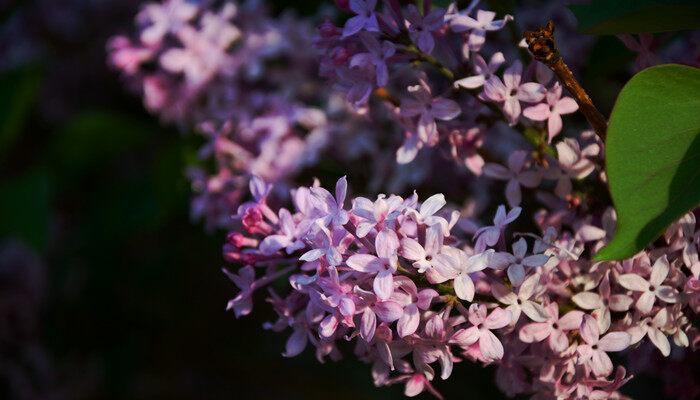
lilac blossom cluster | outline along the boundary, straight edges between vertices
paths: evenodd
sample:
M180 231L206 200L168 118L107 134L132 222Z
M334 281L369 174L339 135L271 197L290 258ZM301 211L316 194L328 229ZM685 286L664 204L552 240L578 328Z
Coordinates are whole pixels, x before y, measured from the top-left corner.
M407 198L380 195L375 199L357 197L347 202L347 182L344 177L337 181L334 194L318 185L297 188L292 195L294 208L273 210L267 205L271 187L256 177L250 183L255 199L240 206L237 216L242 228L229 234L223 256L232 263L245 265L235 273L224 270L241 291L227 305L238 317L252 312L254 292L267 288L269 302L280 318L264 325L266 329L291 332L283 355L291 358L313 344L318 360L340 358L339 341L354 341L356 357L372 365L373 380L378 387L405 381L405 395L412 396L426 390L440 397L432 382L436 376L447 380L455 362L463 360L498 365L497 383L506 394L530 393L539 398L622 399L617 389L631 378L623 366L614 367L609 354L649 341L666 357L674 344L679 349L700 344L700 337L690 322L700 309L700 264L697 253L700 236L692 213L667 230L665 244L623 262L594 263L580 256L584 250L601 246L607 241L605 234L596 239L575 237L550 225L541 236L509 232L509 225L518 218L522 209L499 206L492 224L478 228L470 240L459 228L462 218L458 211L447 211L444 195L436 194L420 203L416 193ZM290 282L284 295L269 284L283 277ZM608 211L606 224L614 224L614 215Z
M435 8L429 0L401 6L407 2L364 0L336 1L349 18L343 25L322 22L313 41L309 22L290 16L268 17L257 2L219 7L179 0L146 5L137 18L138 37L116 36L110 44L112 62L143 95L146 106L163 119L202 133L207 139L200 156L216 161L215 174L200 168L190 171L196 193L193 214L205 217L211 226L230 228L223 257L240 269L226 272L241 291L227 305L238 317L251 313L254 292L264 290L279 319L264 326L269 330L290 332L284 355L291 358L312 344L319 360L340 358L339 341L354 341L356 357L372 365L372 377L378 386L403 382L409 397L425 390L439 397L434 377L449 378L454 363L464 360L497 365L496 383L508 395L529 394L538 399L571 398L583 399L626 398L617 391L630 377L635 355L644 349L680 359L700 345L700 336L693 323L700 308L700 234L692 212L676 223L652 247L623 262L593 262L592 255L609 241L615 229L615 215L605 191L604 144L593 132L564 122L578 108L549 70L526 55L517 29L557 18L557 34L574 37L560 3L498 16L475 0L465 7ZM340 178L333 194L316 184L290 190L301 167L314 165L325 147L341 149L335 156L353 157L368 151L375 162L363 191L401 193L407 182L417 184L433 175L430 154L447 155L469 173L456 176L474 189L462 208L448 209L445 196L438 194L419 202L417 196L378 195L373 199L358 196L346 205L347 181ZM697 62L697 54L685 51L674 42L663 56L654 57L649 39L627 37L620 39L638 54L637 67L666 58ZM693 383L680 387L667 379L669 389L689 398L700 389ZM561 51L585 54L589 41L579 38ZM290 283L284 293L270 285L281 279ZM484 213L496 210L492 223L482 225ZM346 171L355 176L358 162L349 162ZM275 208L287 199L293 201L294 208ZM513 232L514 220L528 232ZM384 180L395 163L396 176ZM584 57L571 60L574 71ZM323 54L318 60L312 44Z
M405 140L397 152L397 161L404 164L413 161L420 150L446 144L456 159L477 176L482 175L485 159L492 157L483 140L496 121L503 120L521 130L532 128L542 134L548 143L563 132L562 116L576 112L578 107L573 99L563 95L561 86L544 66L534 62L526 69L518 56L516 45L491 46L499 42L487 38L513 23L513 15L498 16L495 12L477 8L479 1L475 0L462 11L454 3L446 9L431 6L425 1L422 10L412 4L402 9L397 1L385 1L379 10L376 0L358 0L348 2L348 11L355 14L340 28L327 21L320 29L318 44L325 52L320 73L334 81L337 89L345 94L348 101L360 110L369 107L372 91L382 87L384 104L404 131Z
M192 167L187 171L196 195L191 205L194 219L204 218L209 228L230 228L230 214L240 204L252 173L277 184L281 190L303 168L317 163L321 153L331 143L343 143L343 151L333 155L340 159L353 159L364 153L375 151L371 126L349 110L341 98L321 88L324 82L317 74L318 64L316 52L313 47L313 24L288 13L273 19L261 1L224 2L219 6L211 2L165 0L160 3L146 3L136 17L137 34L132 36L121 35L113 37L108 44L109 61L124 77L128 86L142 95L145 107L166 122L176 125L185 131L196 131L206 139L198 154L203 163L216 164L213 171L203 167Z

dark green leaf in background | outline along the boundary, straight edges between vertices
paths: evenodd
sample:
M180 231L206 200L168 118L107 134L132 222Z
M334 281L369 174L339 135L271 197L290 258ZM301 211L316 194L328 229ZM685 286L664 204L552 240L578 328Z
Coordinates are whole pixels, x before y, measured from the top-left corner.
M700 28L700 1L696 0L592 0L589 4L573 5L568 6L577 17L580 31L587 34L609 34L675 31Z
M33 246L40 251L44 249L47 241L49 225L50 181L47 172L39 169L9 180L3 180L0 184L0 236L8 236L20 238Z
M42 76L40 69L32 66L25 66L12 70L6 71L0 74L0 158L4 156L19 135L27 118L38 93Z
M595 256L599 260L623 259L636 254L661 234L666 227L684 213L700 204L700 68L669 64L649 68L634 76L625 86L619 96L610 118L606 147L606 167L610 190L618 217L618 225L613 240Z

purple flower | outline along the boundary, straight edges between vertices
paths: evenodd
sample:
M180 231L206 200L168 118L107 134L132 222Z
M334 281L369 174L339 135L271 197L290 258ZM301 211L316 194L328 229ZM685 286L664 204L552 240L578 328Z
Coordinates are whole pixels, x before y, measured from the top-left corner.
M597 143L590 144L582 150L578 141L573 138L565 138L556 144L558 159L558 166L552 164L548 169L543 172L546 179L556 180L557 182L554 192L560 197L564 198L571 193L572 187L571 179L582 179L591 174L595 169L595 163L590 159L599 155L600 147Z
M343 38L345 38L353 35L364 29L364 30L372 32L378 32L380 31L376 14L375 15L376 0L349 0L349 8L357 15L347 20L343 30Z
M520 207L513 207L507 214L504 206L500 205L493 220L494 225L479 228L475 233L474 236L476 243L474 250L476 252L483 252L487 246L490 247L495 246L499 239L502 232L508 224L514 221L519 216L522 211Z
M436 120L448 121L457 117L461 112L459 105L454 101L440 97L433 97L429 86L426 81L420 79L420 85L408 86L408 91L412 94L413 98L404 98L401 102L401 116L410 118L419 116L419 121L417 126L419 139L427 143L435 143L438 139L438 134Z
M387 85L389 77L388 73L387 60L395 54L395 48L394 44L388 41L379 42L371 33L361 32L360 38L368 52L355 54L350 60L350 68L370 65L374 67L376 76L376 82L378 86L382 87Z
M176 31L182 26L195 17L198 11L198 6L186 0L167 0L163 4L155 3L149 3L138 13L137 20L139 23L148 26L141 33L140 38L142 42L150 46L158 45L168 33Z
M523 110L523 115L528 118L534 121L547 121L548 131L548 139L550 143L554 137L560 133L563 125L561 115L573 113L578 110L578 105L572 98L568 97L561 98L562 92L562 86L557 82L552 89L548 90L546 94L546 103L541 103L534 106L528 107Z
M433 266L433 261L439 253L443 246L443 241L444 237L440 226L436 224L430 227L426 230L425 241L425 248L415 239L407 237L401 240L401 246L403 258L413 261L413 266L417 269L419 273L423 273Z
M433 32L441 28L444 24L445 11L439 8L432 10L428 15L423 16L415 5L409 4L406 15L406 28L408 29L410 38L418 47L422 52L430 54L433 50L435 45L435 41L433 36Z
M398 266L397 251L399 247L399 239L393 231L382 231L377 234L375 241L375 245L377 256L370 254L355 254L349 257L346 263L349 267L356 271L365 273L376 274L373 285L374 292L380 300L388 300L393 292L393 275Z
M341 226L345 224L349 221L348 213L343 209L345 199L347 192L347 180L344 175L336 182L335 197L325 189L320 187L315 187L311 189L312 196L311 199L314 203L314 206L320 214L320 219L325 226Z
M460 79L454 82L455 87L461 87L469 89L475 89L483 86L485 82L493 76L501 65L505 62L505 58L501 52L495 52L487 64L483 57L479 54L474 55L473 63L473 71L475 75Z
M543 254L537 254L526 256L527 250L527 244L524 238L521 238L512 245L513 254L507 253L498 253L499 259L498 264L507 266L507 274L510 281L513 286L516 287L520 286L524 281L526 274L525 268L534 268L543 266L550 257Z
M511 207L519 206L522 198L520 186L531 188L539 186L542 176L540 172L536 170L524 169L528 155L525 151L519 150L511 153L508 160L508 168L503 167L502 165L494 163L487 163L484 167L483 171L485 175L496 179L508 181L505 192L508 203Z
M437 274L445 280L452 279L455 292L458 298L471 302L475 294L475 286L470 274L481 271L490 266L489 262L490 258L494 251L490 250L469 256L462 250L450 247L444 249L437 257L433 265Z
M484 85L484 90L482 94L485 99L498 103L502 108L504 114L511 125L515 125L521 113L521 107L520 102L536 103L542 100L545 96L545 89L543 85L533 82L521 83L522 69L522 65L520 61L515 61L504 73L502 82L496 75L489 78Z

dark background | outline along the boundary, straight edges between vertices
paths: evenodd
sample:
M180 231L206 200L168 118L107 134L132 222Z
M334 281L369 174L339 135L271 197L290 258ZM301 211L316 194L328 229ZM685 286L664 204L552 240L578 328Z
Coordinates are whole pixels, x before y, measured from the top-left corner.
M128 32L139 1L130 0L82 1L76 0L0 1L0 249L18 249L20 256L0 260L0 399L338 399L402 399L403 385L375 390L368 367L354 360L349 346L345 362L319 364L309 349L296 359L281 358L286 336L262 330L262 322L275 318L259 296L254 315L237 320L223 309L236 288L220 271L223 233L206 233L201 223L189 220L189 187L183 173L200 143L198 136L162 126L142 109L139 98L126 92L117 75L106 66L105 41L111 34ZM584 80L609 110L630 56L613 38L603 38L594 49L600 62L593 63ZM493 382L493 369L462 363L447 382L435 382L448 398L502 399ZM630 390L658 400L660 387L641 378ZM302 12L311 12L316 2L274 2L278 10L292 3ZM32 274L25 273L33 256L38 258Z

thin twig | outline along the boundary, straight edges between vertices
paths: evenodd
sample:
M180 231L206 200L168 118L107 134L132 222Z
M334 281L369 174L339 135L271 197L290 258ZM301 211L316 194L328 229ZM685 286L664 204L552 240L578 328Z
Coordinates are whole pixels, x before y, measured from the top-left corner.
M530 51L535 59L547 65L556 75L560 81L574 97L579 106L579 108L595 131L600 138L605 141L607 130L607 122L604 116L598 111L590 97L574 76L572 72L558 52L553 34L554 30L554 25L551 20L543 27L539 27L534 30L525 32L524 36Z

